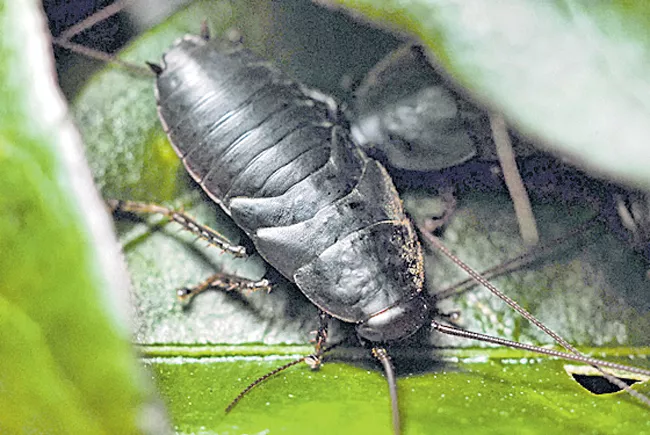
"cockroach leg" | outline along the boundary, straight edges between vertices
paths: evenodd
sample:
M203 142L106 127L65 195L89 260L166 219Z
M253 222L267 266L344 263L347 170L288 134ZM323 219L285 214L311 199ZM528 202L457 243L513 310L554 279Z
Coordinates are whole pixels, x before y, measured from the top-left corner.
M234 275L222 273L216 273L194 287L185 287L178 290L177 295L180 301L187 302L198 294L211 289L218 289L226 291L271 291L271 284L266 278L258 281L250 280Z
M270 372L258 378L241 391L237 397L226 407L225 412L229 413L244 396L256 386L278 373L279 373L287 369L304 361L306 362L311 359L318 359L320 360L323 355L330 352L341 344L341 342L323 348L319 355L312 354L307 356L301 357L273 370Z
M312 341L315 346L315 352L305 359L306 362L312 370L318 370L322 363L321 357L328 335L328 327L331 316L322 310L319 310L319 326Z
M112 213L160 214L179 224L185 229L211 244L239 258L248 257L244 247L232 244L221 234L209 227L199 223L193 218L184 212L155 204L139 202L116 200L113 199L105 201Z

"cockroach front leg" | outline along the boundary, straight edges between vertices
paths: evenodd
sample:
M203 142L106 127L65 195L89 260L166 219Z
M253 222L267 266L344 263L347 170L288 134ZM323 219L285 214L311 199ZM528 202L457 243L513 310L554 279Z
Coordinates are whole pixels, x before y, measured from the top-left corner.
M226 291L265 291L270 292L271 288L271 284L268 280L264 279L257 281L250 280L234 275L222 273L216 273L194 287L185 287L178 290L177 295L182 302L188 302L196 295L206 290L214 289L218 289Z
M321 356L324 350L328 335L328 327L331 316L322 310L319 310L319 326L315 337L312 341L315 346L315 352L304 360L310 366L312 370L318 370L322 363Z

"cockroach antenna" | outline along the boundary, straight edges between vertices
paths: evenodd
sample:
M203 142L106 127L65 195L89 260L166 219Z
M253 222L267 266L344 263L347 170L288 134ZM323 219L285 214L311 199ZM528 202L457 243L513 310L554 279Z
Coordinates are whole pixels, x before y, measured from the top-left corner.
M241 400L245 395L255 387L266 380L275 375L295 365L312 360L319 361L318 366L320 366L320 361L323 356L339 346L341 342L334 344L327 347L318 352L305 356L301 357L275 369L258 378L250 384L236 396L229 405L225 409L225 413L229 413Z
M397 385L393 365L387 352L384 348L376 347L372 349L372 355L382 364L388 385L391 404L391 409L393 428L394 435L397 435L401 433L401 428L399 414L399 412Z
M485 278L453 254L439 239L420 225L419 230L426 240L446 256L473 279L503 301L522 316L549 336L555 341L571 353L571 354L561 352L553 355L565 359L582 362L590 365L600 372L605 379L622 390L624 390L650 408L650 399L632 388L617 377L612 375L605 371L600 367L608 367L639 374L650 376L650 370L646 370L607 362L587 357L582 354L562 337L553 331L513 300L499 290ZM443 325L434 321L432 327L441 332L462 337L531 351L544 354L549 354L547 349L531 345L524 344L448 326Z

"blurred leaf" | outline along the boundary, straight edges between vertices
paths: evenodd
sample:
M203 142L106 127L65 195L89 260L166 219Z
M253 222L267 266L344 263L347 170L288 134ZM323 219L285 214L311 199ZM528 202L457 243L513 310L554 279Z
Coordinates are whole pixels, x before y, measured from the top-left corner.
M308 347L287 350L279 343L305 343L317 324L315 308L291 285L277 285L270 294L229 294L206 291L184 309L175 299L175 289L197 283L218 269L258 279L267 269L259 259L237 260L196 242L174 224L160 225L157 218L140 222L118 220L118 231L132 275L136 315L136 341L143 347L179 433L264 433L270 431L304 432L318 425L344 433L387 432L389 419L386 387L373 362L363 359L370 372L348 364L333 364L314 374L299 366L253 390L229 416L221 410L250 382L285 362L277 359L311 351ZM542 364L514 364L523 354L511 352L488 360L483 351L454 354L462 358L476 354L481 361L476 370L460 364L442 372L428 352L409 361L408 354L433 343L448 345L459 343L424 334L410 347L395 350L396 363L401 372L402 409L406 433L430 433L432 427L463 433L538 433L548 433L548 427L568 427L594 433L613 431L649 432L642 409L627 396L594 399L572 381L555 361ZM199 221L223 232L236 243L242 234L187 176L169 147L156 116L151 77L135 77L110 66L94 78L76 101L75 113L84 134L92 169L105 197L162 202L177 206L184 205ZM610 235L601 231L571 245L556 262L499 280L504 289L574 343L605 345L648 345L650 293L639 263ZM508 197L479 191L462 204L445 237L459 254L477 268L492 266L522 251ZM267 16L241 14L245 3L197 2L139 38L123 55L132 62L158 62L173 40L187 33L197 33L202 19L208 17L214 36L233 26L265 27ZM463 324L473 329L522 340L545 343L549 341L483 291L476 291L447 303L442 311L461 307ZM553 204L541 208L543 234L561 235L594 212L588 205L566 206ZM457 271L430 255L430 282L436 287L457 279ZM431 215L425 192L405 194L405 204L416 217ZM332 332L333 340L354 332L335 322ZM647 350L632 348L622 354L643 355ZM610 250L625 251L619 258L610 258ZM584 418L595 407L599 411L596 418ZM477 389L467 390L468 382Z
M0 4L0 139L0 320L0 432L12 434L42 433L55 434L137 434L148 422L142 416L151 394L137 365L134 353L127 339L126 276L117 260L117 247L110 231L110 223L93 188L88 169L84 166L79 138L70 121L54 80L51 55L44 32L45 25L38 2L2 0Z
M646 144L650 134L650 60L646 54L650 49L650 3L642 0L619 2L597 0L550 2L531 0L488 2L481 0L459 0L455 1L417 0L406 2L394 0L320 0L320 3L342 5L375 21L399 28L419 37L434 54L436 59L453 77L485 104L502 113L522 131L540 139L548 147L598 174L641 187L650 188L650 153Z

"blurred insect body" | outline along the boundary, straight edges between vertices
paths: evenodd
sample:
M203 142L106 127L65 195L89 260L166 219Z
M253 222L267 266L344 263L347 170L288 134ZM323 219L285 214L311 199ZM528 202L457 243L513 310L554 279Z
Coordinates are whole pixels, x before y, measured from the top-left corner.
M357 143L373 152L378 153L392 166L403 169L426 171L437 170L464 162L476 155L477 149L464 124L457 97L442 82L441 78L434 72L420 46L407 45L390 54L369 73L355 93L352 133Z
M353 118L351 130L354 138L371 156L379 158L390 167L404 170L426 172L439 170L455 166L475 157L487 160L497 160L488 114L461 94L453 90L449 82L433 68L422 46L407 44L392 52L370 70L354 93ZM517 138L515 145L518 156L525 156L535 152L531 145Z

